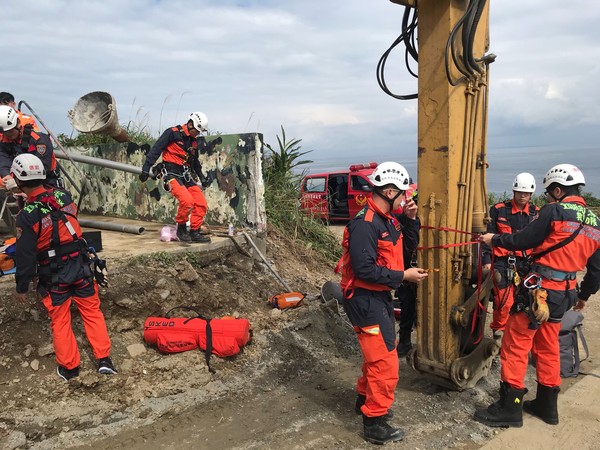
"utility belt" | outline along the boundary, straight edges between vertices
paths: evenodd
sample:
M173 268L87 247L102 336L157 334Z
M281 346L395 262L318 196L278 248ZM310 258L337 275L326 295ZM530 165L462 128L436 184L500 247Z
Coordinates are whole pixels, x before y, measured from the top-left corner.
M521 277L527 275L530 269L527 257L520 257L510 253L509 255L495 258L495 264L500 263L495 269L499 271L502 267L505 272L501 274L505 276L507 281L516 285L520 284Z
M531 264L531 271L536 273L545 278L549 280L560 282L563 281L570 281L576 279L577 272L568 272L556 270L543 265L535 264Z
M83 239L79 239L60 246L61 261L56 261L59 265L63 262L72 257L78 256L79 254L83 254L87 255L88 247L86 241ZM56 250L52 248L38 253L37 258L39 266L50 266L52 259L57 258Z
M189 165L181 165L173 163L166 162L162 162L152 167L152 172L157 174L157 178L162 179L165 181L167 180L168 176L180 178L187 182L192 181L191 169ZM168 190L166 182L164 186L167 191Z

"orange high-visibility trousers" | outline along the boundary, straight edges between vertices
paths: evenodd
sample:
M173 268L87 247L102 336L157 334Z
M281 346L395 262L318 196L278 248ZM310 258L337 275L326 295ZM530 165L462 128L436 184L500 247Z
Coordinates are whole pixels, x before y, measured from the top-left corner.
M186 224L189 218L191 230L198 230L201 226L208 209L205 197L200 187L195 184L188 185L180 183L176 177L169 180L170 192L179 202L178 208L175 220L178 224Z
M490 325L490 328L495 331L504 330L509 316L510 310L514 303L514 286L512 283L503 288L494 286L493 290L494 294L493 313L493 319Z
M501 379L516 389L524 389L524 381L527 369L529 352L532 351L536 364L537 381L543 385L553 387L560 386L561 382L560 371L560 360L558 336L560 329L560 323L542 322L537 330L529 329L530 320L526 313L519 312L509 317L502 339L501 354Z
M362 413L368 417L379 417L387 414L394 401L394 394L399 378L399 366L396 348L396 341L395 322L391 297L389 292L383 291L378 292L357 288L352 299L344 298L344 308L357 334L358 341L363 355L363 362L360 376L357 381L356 388L357 393L366 397L365 402L361 409Z
M57 363L67 369L74 369L80 365L80 354L72 328L71 319L71 300L75 303L80 313L84 326L86 336L91 346L96 360L110 356L111 344L103 315L101 311L97 285L94 280L94 294L88 297L79 297L74 295L59 306L53 306L50 294L43 297L42 301L48 312L50 318L53 343Z
M372 335L359 330L358 339L363 356L362 375L358 380L356 386L356 392L366 397L365 403L361 408L362 413L368 417L378 417L387 414L394 401L394 394L399 378L399 364L396 349L389 351L381 333Z

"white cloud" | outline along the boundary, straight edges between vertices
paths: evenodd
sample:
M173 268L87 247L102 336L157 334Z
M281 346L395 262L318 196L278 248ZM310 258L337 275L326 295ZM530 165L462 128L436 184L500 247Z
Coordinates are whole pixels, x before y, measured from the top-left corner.
M94 90L109 90L117 100L121 121L139 121L157 136L166 127L183 120L191 110L205 110L215 131L228 132L261 131L268 142L274 142L282 124L290 137L302 138L305 148L314 149L313 159L365 152L382 160L397 157L416 158L417 101L402 102L385 95L376 84L375 71L378 59L399 34L403 8L384 0L367 2L363 0L282 2L273 0L113 0L93 1L57 0L21 0L3 5L3 34L15 37L3 46L4 75L0 88L28 101L55 133L72 131L65 115L79 97ZM504 0L491 3L491 51L499 56L491 68L490 105L490 133L505 142L515 136L553 136L552 131L560 129L565 142L598 142L600 99L597 83L600 73L599 19L600 5L594 0L581 0L575 5L559 1L530 1ZM417 83L404 69L404 49L397 49L390 55L387 74L388 85L399 94L415 93Z

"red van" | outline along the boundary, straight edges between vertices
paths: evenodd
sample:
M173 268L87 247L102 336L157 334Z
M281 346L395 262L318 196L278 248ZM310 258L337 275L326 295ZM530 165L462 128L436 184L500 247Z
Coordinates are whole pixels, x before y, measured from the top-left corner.
M348 170L308 175L303 178L301 186L301 210L314 217L331 221L351 219L365 206L367 199L371 194L372 187L367 177L372 173L377 166L377 162L371 162L367 164L355 164L350 166Z

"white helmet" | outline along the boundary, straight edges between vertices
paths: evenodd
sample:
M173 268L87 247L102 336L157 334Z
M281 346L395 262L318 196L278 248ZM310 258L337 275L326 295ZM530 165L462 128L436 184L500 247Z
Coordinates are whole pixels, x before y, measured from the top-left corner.
M191 120L195 129L199 131L205 131L207 130L208 120L207 115L202 112L192 112L187 120Z
M18 117L17 113L15 109L7 105L0 105L0 132L3 132L11 130L16 127L17 123Z
M371 183L375 186L382 187L391 184L395 185L400 190L405 191L410 187L410 178L406 169L400 164L393 162L385 162L377 166L377 167L369 177Z
M44 180L46 177L46 172L42 161L37 156L27 153L23 153L14 158L10 171L12 175L20 181L37 180Z
M585 185L585 179L581 171L576 166L569 164L560 164L551 168L546 174L543 180L544 189L547 189L553 182L563 186L568 186Z
M536 184L534 176L529 173L525 172L523 173L519 173L514 180L512 190L515 191L529 193L534 193L536 188Z

